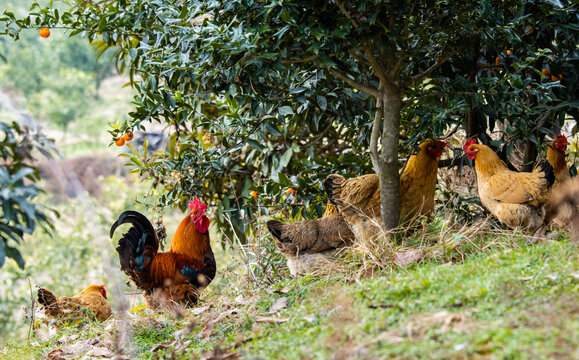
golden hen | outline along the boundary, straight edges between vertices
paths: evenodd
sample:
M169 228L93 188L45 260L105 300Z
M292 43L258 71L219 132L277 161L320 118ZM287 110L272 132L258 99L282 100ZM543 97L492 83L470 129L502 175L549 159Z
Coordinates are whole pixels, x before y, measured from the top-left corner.
M555 180L552 166L545 160L539 161L535 166L533 171L528 173L509 170L507 166L491 148L485 145L476 143L476 139L470 139L464 146L463 151L469 159L474 161L478 185L478 191L481 202L500 222L513 229L518 228L531 232L535 231L543 225L545 216L545 210L544 205L549 196L549 189Z
M92 285L73 297L57 297L49 290L45 288L39 288L38 293L38 301L44 308L47 314L53 317L73 317L94 316L99 321L104 321L111 316L111 308L107 301L106 291L103 285Z
M340 213L352 228L357 238L365 238L372 237L379 233L380 227L380 196L379 179L376 174L369 174L351 179L345 179L342 175L332 174L324 181L324 186L331 203L336 205ZM434 209L434 196L437 182L438 160L447 144L437 139L429 139L420 145L418 153L410 156L404 168L400 170L400 210L401 222L407 222L416 216L429 215Z

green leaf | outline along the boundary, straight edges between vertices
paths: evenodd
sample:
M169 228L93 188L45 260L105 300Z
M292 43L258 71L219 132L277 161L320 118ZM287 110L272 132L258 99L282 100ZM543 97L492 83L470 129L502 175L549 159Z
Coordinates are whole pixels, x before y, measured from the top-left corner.
M289 106L282 106L278 108L278 113L283 116L289 115L293 115L294 114L293 109Z
M5 248L4 249L7 256L8 257L12 259L18 264L19 268L24 269L25 265L25 262L20 252L15 248L10 247L4 244Z
M284 174L280 172L278 175L280 184L285 187L293 187L294 185L292 181Z
M287 167L287 166L289 163L293 154L293 150L291 147L287 149L281 157L280 162L280 166L283 168Z

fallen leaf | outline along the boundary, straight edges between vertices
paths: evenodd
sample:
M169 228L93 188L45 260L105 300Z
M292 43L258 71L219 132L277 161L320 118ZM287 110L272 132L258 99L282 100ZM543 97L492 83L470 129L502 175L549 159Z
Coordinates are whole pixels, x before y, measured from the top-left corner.
M186 341L184 342L180 340L176 340L174 343L175 350L179 351L188 348L192 342L191 340Z
M527 276L529 277L525 277L519 278L519 280L525 282L530 280L534 277L531 276Z
M273 302L269 310L268 314L273 314L287 307L289 302L289 298L287 297L280 297Z
M202 331L203 335L202 338L203 340L207 340L211 335L214 328L214 321L212 320L210 320L206 322L203 330Z
M198 308L192 309L191 312L192 315L199 315L204 312L207 311L210 307L210 305L208 305Z
M394 259L394 263L399 266L406 266L414 262L421 260L424 256L425 254L423 250L419 249L412 249L414 250L409 250L402 253L396 255Z
M558 276L558 274L548 274L550 275L546 275L546 277L554 281L557 280Z
M287 322L290 319L286 318L281 318L269 317L259 316L255 318L255 322L258 323L265 323L278 324Z
M68 343L73 341L77 339L78 339L79 336L75 334L76 335L67 336L65 335L60 338L61 339L56 340L56 343L59 344Z
M291 291L291 287L290 285L286 285L282 290L279 291L283 294L290 292L288 291Z
M150 351L151 352L155 352L161 349L163 349L168 348L171 344L171 342L164 342L166 343L161 343L154 346Z
M572 273L570 274L573 278L578 279L579 279L579 272L575 272L577 273Z
M61 349L56 349L51 351L47 354L45 359L52 360L65 360L64 353L65 352Z

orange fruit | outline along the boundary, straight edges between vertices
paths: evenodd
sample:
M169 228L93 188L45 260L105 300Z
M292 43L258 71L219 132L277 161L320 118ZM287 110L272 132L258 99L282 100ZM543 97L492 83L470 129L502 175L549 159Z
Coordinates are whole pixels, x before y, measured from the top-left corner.
M498 66L502 66L501 62L501 58L500 57L496 57L495 61L495 65Z
M254 190L254 192L253 190L250 194L256 201L259 193L258 192Z
M507 50L507 55L509 55L513 52L511 50Z
M130 142L133 138L133 132L131 131L126 131L124 135L123 134L123 139L128 142L129 140Z
M543 75L547 76L551 76L551 72L550 69L546 68L543 68L542 71Z
M439 62L443 59L442 56L439 56L435 58L435 62Z
M123 146L125 143L125 139L122 137L120 137L115 140L115 145L119 146Z
M559 74L559 80L562 80L563 79L563 75L561 74Z
M297 195L297 190L292 188L290 188L286 191L286 195L290 195L290 194L294 196L292 197L296 197Z
M39 35L44 38L48 38L50 35L50 30L48 28L44 27L41 27L39 31Z
M527 34L532 34L534 32L534 28L531 28L528 32Z
M554 75L552 75L551 78L551 80L555 82L560 80L559 78Z

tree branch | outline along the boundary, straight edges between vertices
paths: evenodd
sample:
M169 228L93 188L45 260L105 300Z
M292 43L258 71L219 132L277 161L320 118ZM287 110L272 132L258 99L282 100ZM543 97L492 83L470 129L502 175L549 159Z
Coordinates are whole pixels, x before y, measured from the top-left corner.
M380 91L376 88L372 86L365 85L357 81L350 78L346 75L333 68L328 68L329 72L345 82L349 85L353 87L374 97L379 98L382 96Z
M309 62L316 60L319 56L320 55L316 54L304 58L302 59L298 59L294 60L286 59L281 60L281 63L284 64L293 64ZM330 54L331 57L334 54Z
M369 62L375 73L383 84L388 86L392 85L388 78L386 73L383 67L376 58L373 53L370 45L366 41L364 45L364 50Z
M358 25L351 15L344 7L340 1L336 0L334 0L335 3L343 14L345 16L349 19L353 26L357 28L358 26Z

